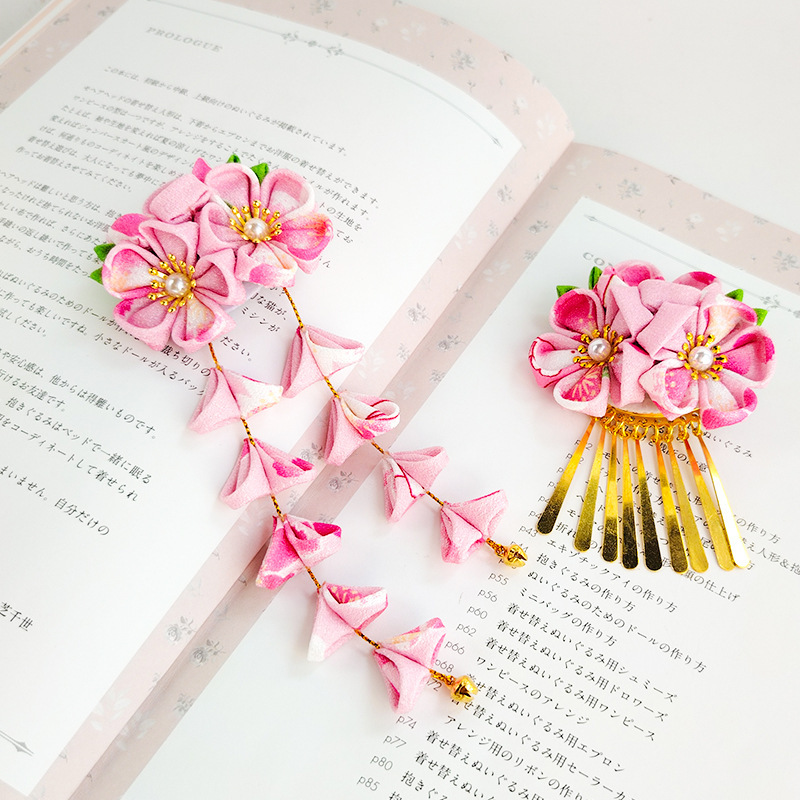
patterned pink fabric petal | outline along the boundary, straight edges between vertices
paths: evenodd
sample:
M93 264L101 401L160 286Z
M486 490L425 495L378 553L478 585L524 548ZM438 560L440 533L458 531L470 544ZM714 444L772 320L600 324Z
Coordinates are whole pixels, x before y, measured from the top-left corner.
M325 377L330 377L338 371L357 362L363 354L364 348L360 342L339 336L311 326L297 327L284 368L282 380L285 397L293 397L309 386Z
M604 310L596 293L592 291L574 289L563 294L555 303L550 314L551 325L556 332L569 336L589 334L598 329L602 329L605 321Z
M570 410L579 411L590 416L603 416L607 408L610 389L610 382L607 371L601 364L587 369L581 368L564 375L553 388L554 398L561 406Z
M183 306L170 315L173 319L171 334L173 341L188 352L194 352L233 328L235 324L231 318L213 301L203 297L201 292L195 292L194 297Z
M223 368L215 368L209 375L202 398L189 422L189 427L199 433L206 433L231 422L246 419L278 403L282 395L282 387L264 383Z
M444 449L439 446L419 450L388 454L383 461L383 477L386 516L392 521L397 521L426 490L430 488L438 475L448 462L448 457Z
M381 647L373 651L373 655L382 673L394 709L399 713L406 713L411 710L425 685L430 678L430 672L445 635L444 626L440 619L434 618L406 633L387 642L381 642Z
M384 611L389 603L384 589L377 587L350 587L325 583L319 591L316 615L309 645L308 658L313 661L324 660L355 634L355 630L366 626Z
M146 248L148 242L139 234L139 227L141 223L149 219L147 215L134 213L121 216L110 226L108 234L109 236L109 242L116 244L124 242L133 243Z
M343 391L332 400L324 456L327 461L336 465L342 464L364 441L368 441L396 426L399 421L399 407L391 401L370 396L356 394Z
M131 242L123 242L110 250L104 262L102 269L102 279L104 287L109 293L118 298L138 297L142 296L143 290L149 290L152 280L149 269L158 265L160 259L150 251Z
M299 267L306 273L312 273L318 264L318 257L329 243L333 235L333 227L331 221L326 215L319 213L308 214L308 215L287 220L282 223L282 232L277 239L296 259Z
M196 263L194 277L197 283L195 291L203 297L223 305L237 305L244 302L247 298L247 293L241 281L236 278L234 273L235 263L235 253L230 250L223 250L216 253L201 257Z
M279 243L266 243L262 242L257 244L247 243L239 247L236 252L236 276L241 280L257 283L266 287L291 287L294 283L298 267L297 260L289 253L285 251Z
M154 350L162 350L169 340L173 328L174 314L169 314L164 306L156 302L151 301L147 296L149 289L140 290L141 294L137 297L131 294L121 301L114 309L114 318L118 326L143 342Z
M444 503L441 512L442 557L446 562L461 563L488 538L492 538L495 530L507 506L507 499L504 490L500 490L473 500L455 504Z
M577 348L580 339L553 332L544 334L535 340L530 349L529 358L538 385L544 388L550 387L560 379L582 368L573 360L578 353Z
M238 508L262 496L276 494L285 489L311 480L314 476L314 466L309 462L292 456L257 439L251 440L247 438L243 442L242 449L235 465L221 492L220 498L233 508Z
M637 341L653 360L659 360L672 356L681 348L686 339L687 332L694 331L697 324L698 310L696 306L687 305L670 302L663 302L660 306L649 324L639 333Z
M664 281L659 270L651 263L641 261L627 260L604 269L595 287L597 293L604 301L610 282L615 278L632 287L638 287L645 281L649 280Z
M336 525L312 521L287 515L282 519L273 517L273 534L256 580L258 586L269 589L276 589L305 566L313 566L336 552L341 545L341 529Z
M656 363L648 370L642 374L640 381L642 386L652 400L661 410L665 417L670 420L687 413L697 408L699 400L698 387L698 381L692 379L690 371L676 357Z

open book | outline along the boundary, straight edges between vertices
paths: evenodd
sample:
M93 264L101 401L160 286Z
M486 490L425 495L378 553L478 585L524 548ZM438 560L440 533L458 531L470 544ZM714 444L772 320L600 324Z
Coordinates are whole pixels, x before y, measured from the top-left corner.
M776 797L794 784L787 732L798 701L781 693L797 655L782 643L796 620L798 548L786 536L792 460L788 368L762 396L763 411L723 440L718 458L754 561L747 574L629 573L571 551L568 536L537 537L532 525L581 425L533 386L526 357L531 340L544 330L554 284L582 284L588 267L633 258L653 260L670 276L702 265L774 312L769 321L780 355L797 339L797 307L785 267L798 251L797 237L623 157L574 144L559 104L516 65L463 31L408 8L387 4L270 3L271 17L232 5L132 0L110 15L112 3L78 3L3 64L0 140L3 231L0 276L0 485L4 514L0 588L0 775L6 797L114 796L131 780L266 606L270 607L168 746L179 752L193 717L242 701L233 755L273 749L271 765L255 754L236 775L273 787L275 796L307 796L315 787L399 797L501 793L546 797L669 797L691 780L699 797L769 788ZM90 252L114 217L137 209L151 190L201 157L219 163L234 151L246 162L289 167L309 177L338 232L319 269L292 290L307 322L365 343L366 357L343 380L349 389L396 398L401 407L400 450L442 444L452 457L441 488L460 499L505 487L511 500L504 537L522 540L531 555L528 570L508 572L482 553L461 569L439 563L434 521L421 509L385 532L375 452L359 452L341 467L324 467L309 488L282 497L284 506L307 518L337 518L347 543L326 569L331 581L388 585L392 601L389 636L438 613L451 629L441 667L471 672L486 689L470 708L450 707L436 691L421 701L419 715L396 721L358 647L312 669L299 658L310 620L309 586L291 582L276 598L251 584L270 529L271 503L256 503L239 516L216 499L238 448L225 429L200 438L185 428L212 364L201 355L151 351L113 326L110 296L85 276L97 266ZM263 291L236 312L237 327L217 348L226 366L277 384L295 321L279 292ZM253 419L255 434L282 449L314 458L325 435L327 389L322 385ZM740 776L729 765L756 744L753 767ZM83 40L29 88L50 57ZM669 779L651 777L681 758L686 766ZM708 761L698 760L695 736L709 742ZM209 788L211 776L193 761L194 777ZM479 56L481 71L463 69Z

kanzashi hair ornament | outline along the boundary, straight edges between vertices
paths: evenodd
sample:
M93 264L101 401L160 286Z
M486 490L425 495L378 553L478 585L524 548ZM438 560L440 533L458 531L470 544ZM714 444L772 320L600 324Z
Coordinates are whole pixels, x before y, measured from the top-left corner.
M213 364L201 400L188 424L196 432L205 433L230 424L241 424L244 432L239 455L219 495L230 507L239 508L261 497L270 497L274 507L273 530L256 583L272 590L304 570L315 586L318 599L308 658L322 660L355 635L370 645L394 707L402 713L410 709L425 684L432 679L448 687L453 699L467 703L478 690L471 677L446 675L433 668L446 631L437 617L393 639L377 642L362 631L387 608L386 592L378 587L343 586L320 581L311 568L339 550L342 530L337 525L294 517L280 509L277 494L315 478L315 464L286 453L253 435L248 419L319 381L325 381L332 396L323 458L340 465L366 441L383 454L397 480L385 480L388 512L395 519L424 493L441 506L442 556L449 561L462 561L484 543L509 565L521 566L527 558L519 545L504 546L491 539L506 503L502 491L463 503L449 504L436 498L428 487L447 459L441 448L392 455L374 440L397 425L400 409L391 400L336 389L331 377L360 360L365 348L360 343L305 324L289 291L299 271L311 273L333 234L330 220L316 207L312 186L290 170L270 170L265 163L245 168L234 155L227 164L212 168L200 158L190 172L163 185L146 200L142 214L126 214L111 224L110 242L95 248L104 265L92 275L120 300L114 311L116 324L157 351L171 342L190 353L206 346ZM224 309L244 303L251 283L283 291L298 322L279 386L236 373L221 364L212 342L232 329L234 322Z
M574 532L574 547L581 552L591 548L598 493L605 493L600 550L605 562L620 560L626 569L638 566L640 549L649 570L661 569L663 562L642 442L652 442L671 567L677 572L704 572L709 566L689 492L695 490L720 568L746 567L750 560L702 431L742 422L756 407L756 389L765 384L773 370L774 344L760 327L766 312L743 304L741 289L725 294L718 279L705 272L692 272L668 282L651 263L627 261L601 271L593 269L587 290L561 285L550 318L553 331L537 337L530 350L530 360L538 385L552 390L554 398L563 407L591 417L536 526L540 533L551 534L583 455L590 450L593 431L598 431L582 506ZM639 522L637 527L634 494L638 492ZM689 466L691 482L687 482L681 462Z

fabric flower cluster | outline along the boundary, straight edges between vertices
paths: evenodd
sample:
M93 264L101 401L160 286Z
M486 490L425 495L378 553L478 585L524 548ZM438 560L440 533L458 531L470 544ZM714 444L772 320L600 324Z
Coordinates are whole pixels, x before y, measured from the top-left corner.
M235 160L213 168L200 158L190 173L179 177L155 191L144 204L143 214L126 214L111 224L111 243L97 249L104 260L101 280L106 289L121 300L113 312L118 325L154 349L161 350L171 340L190 353L230 330L234 324L224 308L241 304L246 298L245 282L270 287L292 286L298 269L312 273L317 259L332 237L332 222L316 208L312 186L294 172L280 168L269 172L265 164L249 168Z
M649 413L659 412L669 420L699 409L701 424L708 430L740 422L756 408L756 389L765 384L773 372L774 344L760 327L764 312L741 302L741 290L725 294L719 280L706 272L691 272L668 282L652 264L628 260L594 274L589 290L565 286L550 314L553 331L537 337L530 350L530 360L539 386L552 389L556 401L563 407L597 417L604 416L609 405L634 412Z

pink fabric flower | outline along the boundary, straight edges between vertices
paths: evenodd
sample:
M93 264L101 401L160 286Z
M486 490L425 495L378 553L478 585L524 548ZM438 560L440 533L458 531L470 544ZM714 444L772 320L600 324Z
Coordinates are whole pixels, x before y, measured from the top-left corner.
M234 260L231 251L224 251L197 258L198 226L190 221L175 225L147 219L137 224L137 238L147 246L123 239L109 251L102 269L102 281L108 292L122 300L113 311L117 324L155 350L161 350L170 339L189 352L195 351L232 328L234 324L220 306L240 304L245 298L243 286L233 275Z
M199 404L189 422L189 427L199 433L205 433L235 421L246 419L278 403L282 397L283 387L264 383L224 368L219 367L212 370L208 377L204 393Z
M362 444L395 427L399 421L399 407L389 400L342 391L332 399L324 456L326 460L335 465L340 465Z
M273 517L273 533L256 580L258 586L268 589L276 589L302 569L313 566L338 551L341 543L341 529L337 525L311 521L286 514L283 519Z
M638 377L652 365L652 359L635 343L636 335L652 320L653 313L642 301L638 285L645 280L661 280L653 266L637 262L625 262L610 270L606 270L594 290L574 289L563 294L556 302L551 313L552 333L542 335L534 341L529 355L538 385L553 389L555 401L566 408L594 416L603 416L609 403L625 406L642 402L645 396Z
M312 273L319 256L332 237L331 221L316 209L312 187L295 172L282 169L270 171L261 182L252 170L236 162L212 168L205 176L203 183L213 194L215 201L207 203L199 210L198 219L201 227L200 248L202 253L233 248L236 252L235 274L239 279L273 287L292 286L297 268Z
M328 657L349 639L356 635L355 630L366 626L386 609L388 602L385 590L378 587L351 587L324 583L318 592L317 609L308 651L308 660L321 661Z
M422 625L386 642L380 642L380 648L373 650L373 656L381 671L394 708L399 714L404 714L411 710L423 688L431 676L430 672L445 635L444 625L439 618L433 618Z
M277 494L287 488L310 481L315 475L314 465L300 458L294 457L257 439L245 438L237 461L220 494L221 499L233 508L238 508L260 497Z
M364 351L363 345L355 340L347 339L311 326L297 327L285 365L282 380L286 398L295 396L310 385L334 374L338 371L354 364L360 359Z
M658 361L641 376L641 385L668 420L699 408L702 426L708 429L734 424L744 419L755 409L757 402L755 389L765 384L773 372L774 344L757 323L757 314L748 305L721 294L715 280L698 283L695 273L675 282L678 287L689 289L680 300L673 296L663 298L650 326L640 334L649 350L657 354Z
M397 521L431 486L448 461L448 456L442 447L432 447L425 449L387 454L383 462L383 478L386 516L392 521Z
M454 563L461 563L488 538L492 538L499 521L507 507L507 499L504 491L499 490L479 498L455 504L444 502L441 511L441 547L443 560Z

